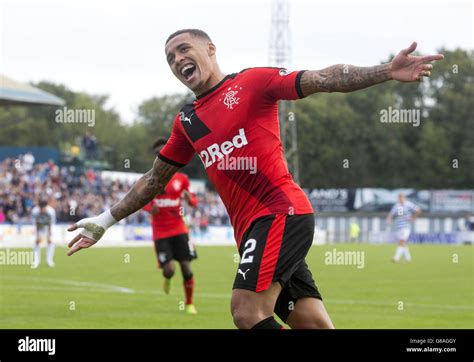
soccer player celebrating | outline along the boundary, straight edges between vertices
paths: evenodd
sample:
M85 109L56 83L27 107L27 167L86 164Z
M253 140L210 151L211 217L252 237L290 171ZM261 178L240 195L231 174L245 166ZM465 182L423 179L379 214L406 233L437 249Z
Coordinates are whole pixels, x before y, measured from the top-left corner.
M395 262L399 262L401 257L404 256L407 262L411 262L411 256L407 244L407 242L411 232L411 226L413 222L421 213L421 209L411 202L407 200L404 194L400 193L398 196L399 200L392 208L387 217L387 224L392 225L392 218L395 218L395 226L396 236L399 244L396 250L393 260Z
M280 139L277 100L294 100L320 92L350 92L394 79L403 82L413 82L430 75L433 60L442 59L443 55L423 56L409 55L416 49L416 43L399 53L390 63L368 67L336 65L320 70L288 72L284 69L268 68L250 68L237 73L225 75L219 68L216 58L216 47L204 31L193 29L184 29L171 34L165 44L166 59L173 74L196 95L195 102L184 106L175 119L170 138L154 162L153 168L139 180L122 200L99 216L81 220L68 229L85 228L69 242L69 256L96 243L108 227L141 208L162 192L174 173L190 161L195 152L199 155L229 214L241 259L236 273L231 300L231 310L234 322L238 328L274 329L283 328L274 318L274 312L292 328L334 328L305 260L306 255L312 244L314 228L314 215L309 201L302 189L294 182L287 168ZM231 166L235 160L258 160L256 171Z
M163 193L159 194L142 209L152 214L152 225L154 245L159 265L163 269L164 283L164 290L167 295L170 291L171 279L175 272L174 260L179 262L182 274L186 300L185 303L185 312L189 314L197 314L197 310L193 304L194 277L191 268L191 260L197 258L195 250L188 236L188 230L183 220L181 201L182 194L190 206L197 206L197 199L189 190L189 179L184 173L175 173L167 185ZM167 142L167 138L158 138L153 145L154 152L158 156L161 149Z
M41 241L45 238L47 241L47 255L46 259L48 267L54 267L54 245L51 239L51 233L52 225L54 225L56 220L56 214L54 209L50 206L49 206L47 201L42 199L38 202L38 206L35 206L32 211L32 215L36 228L36 237L34 249L34 260L31 267L34 269L40 265L41 257Z

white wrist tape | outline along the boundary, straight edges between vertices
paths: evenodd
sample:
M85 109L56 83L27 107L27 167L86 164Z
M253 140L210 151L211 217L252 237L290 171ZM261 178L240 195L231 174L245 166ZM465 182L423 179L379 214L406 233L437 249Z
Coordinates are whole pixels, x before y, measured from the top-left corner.
M95 217L88 218L80 220L76 225L85 229L81 231L81 234L91 239L98 241L103 235L108 228L117 222L111 214L110 210L106 210L106 211L99 215Z
M115 220L110 211L110 209L108 209L101 214L97 216L97 224L104 227L106 229L115 224L116 222L117 224L117 220Z

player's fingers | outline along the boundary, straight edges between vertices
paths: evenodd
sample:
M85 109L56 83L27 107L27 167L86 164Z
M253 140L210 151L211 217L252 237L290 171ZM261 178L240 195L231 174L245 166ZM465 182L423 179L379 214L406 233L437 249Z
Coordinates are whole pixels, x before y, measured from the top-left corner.
M432 55L422 56L421 59L424 62L428 62L436 60L440 60L444 58L444 55L442 54L435 54L437 55Z
M85 224L87 219L82 219L80 220L74 224L70 226L67 230L69 231L73 231L77 229L77 228L84 227Z
M78 224L76 224L78 223L74 224L68 227L67 231L73 231L79 228Z
M424 64L422 68L424 70L425 70L429 71L433 69L433 65L431 64Z
M416 48L417 47L417 43L415 42L413 42L409 47L401 51L404 55L408 55L413 52Z
M94 244L94 241L88 238L81 235L82 237L82 239L74 245L68 253L68 257L69 256L82 249L87 248Z
M83 237L83 235L79 234L77 235L68 243L68 247L70 248Z
M67 256L71 256L72 255L78 251L82 249L81 243L79 242L78 242L68 251Z
M77 224L74 224L78 226L76 227L84 227L85 223L86 225L86 220L88 220L87 217L86 219L82 219L75 223Z

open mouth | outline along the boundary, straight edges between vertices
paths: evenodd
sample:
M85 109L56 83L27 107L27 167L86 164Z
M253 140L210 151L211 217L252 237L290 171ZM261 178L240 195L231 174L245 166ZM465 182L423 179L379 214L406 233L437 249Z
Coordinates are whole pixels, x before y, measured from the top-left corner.
M193 75L196 69L196 67L194 64L188 63L190 64L186 64L181 70L181 75L183 75L186 80L189 80Z

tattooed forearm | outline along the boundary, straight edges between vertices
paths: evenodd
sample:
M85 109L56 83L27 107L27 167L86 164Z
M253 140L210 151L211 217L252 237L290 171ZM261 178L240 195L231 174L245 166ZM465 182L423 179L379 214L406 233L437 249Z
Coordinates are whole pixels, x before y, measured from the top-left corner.
M118 221L126 217L140 209L148 203L158 194L163 192L167 184L178 168L161 161L160 159L156 158L152 169L150 170L136 182L123 199L111 208L111 215Z
M302 93L306 96L318 92L348 92L361 89L392 79L391 74L391 64L384 64L371 67L360 67L349 65L338 64L318 71L307 71L303 73L300 82Z

